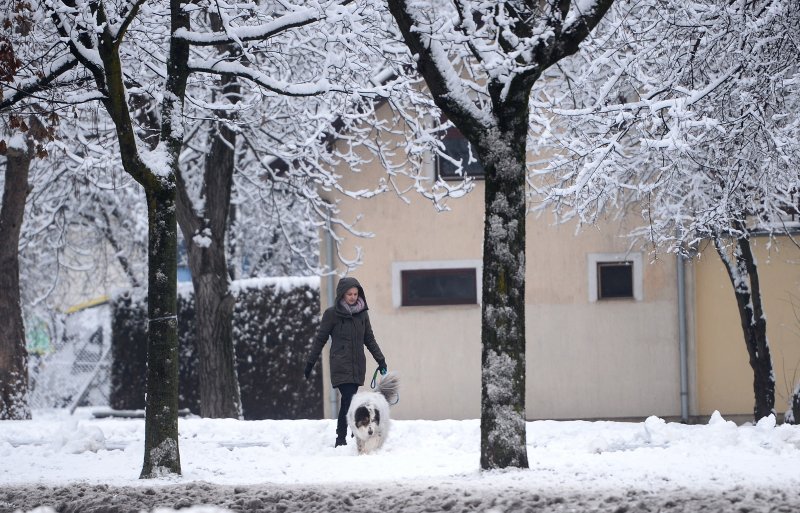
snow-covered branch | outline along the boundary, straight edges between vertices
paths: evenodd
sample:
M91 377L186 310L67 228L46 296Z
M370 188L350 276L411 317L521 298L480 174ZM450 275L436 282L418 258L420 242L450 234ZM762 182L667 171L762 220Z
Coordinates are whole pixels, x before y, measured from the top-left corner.
M534 92L531 145L554 155L544 167L533 172L531 180L564 220L575 217L590 223L604 208L638 205L643 225L631 234L681 252L717 232L737 239L755 231L774 233L782 230L782 219L797 211L800 156L800 97L797 85L798 56L796 45L800 14L790 1L759 1L746 5L710 0L691 2L645 0L635 5L617 5L592 39L585 44L580 54L549 73L546 86Z
M180 29L175 32L175 37L183 39L195 46L216 46L230 44L237 44L241 45L246 42L264 41L295 28L307 26L323 19L326 15L323 7L287 6L287 12L267 22L256 25L235 26L230 22L225 24L225 30L216 32L203 32L191 30ZM226 9L220 5L217 10L220 16L224 17ZM333 2L334 5L345 5L350 2L340 2Z
M4 88L15 92L9 96L3 93L0 97L4 99L0 102L0 112L5 111L19 102L39 93L45 90L68 71L73 69L77 66L78 62L72 55L65 55L52 62L46 64L47 72L42 76L27 77L11 85L5 85Z

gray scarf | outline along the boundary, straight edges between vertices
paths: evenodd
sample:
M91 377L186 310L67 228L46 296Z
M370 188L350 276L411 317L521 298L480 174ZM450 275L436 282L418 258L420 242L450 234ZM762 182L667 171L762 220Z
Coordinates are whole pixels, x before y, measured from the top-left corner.
M349 311L352 316L359 313L365 309L366 305L362 297L358 297L356 303L353 305L349 305L344 299L340 300L340 305L346 310L344 311Z

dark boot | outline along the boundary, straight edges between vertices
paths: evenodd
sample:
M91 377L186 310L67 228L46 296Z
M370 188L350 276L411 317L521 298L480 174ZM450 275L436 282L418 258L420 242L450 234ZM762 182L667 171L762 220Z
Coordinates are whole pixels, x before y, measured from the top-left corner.
M345 437L340 435L338 436L337 437L335 443L335 447L346 445L347 445L347 442Z

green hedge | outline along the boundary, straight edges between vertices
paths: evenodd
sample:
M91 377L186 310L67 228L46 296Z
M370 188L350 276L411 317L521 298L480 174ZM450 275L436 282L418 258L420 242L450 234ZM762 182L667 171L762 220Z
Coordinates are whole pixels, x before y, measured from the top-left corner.
M236 281L231 286L237 300L233 320L233 332L244 419L277 419L322 418L323 413L321 373L315 373L309 381L304 380L302 374L304 362L319 321L319 280L315 278L267 278ZM110 406L116 410L144 409L146 367L146 296L139 290L117 294L112 301L112 361ZM178 302L178 327L180 343L180 361L179 408L188 408L193 413L199 413L197 362L193 323L194 317L194 296L191 286L181 284Z

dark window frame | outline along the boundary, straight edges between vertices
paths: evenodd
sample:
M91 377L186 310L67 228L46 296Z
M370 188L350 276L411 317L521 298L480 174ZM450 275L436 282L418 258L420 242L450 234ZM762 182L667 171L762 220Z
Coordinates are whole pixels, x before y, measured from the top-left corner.
M635 270L635 262L632 260L624 260L620 261L600 261L596 262L597 276L597 301L608 300L619 300L636 299L635 282L634 272ZM622 268L627 269L628 273L629 284L625 287L627 292L629 286L629 293L605 295L603 284L603 269L610 269L613 268Z
M400 276L401 298L400 306L436 306L459 305L473 305L478 304L477 290L478 290L478 275L476 267L460 267L455 268L415 269L405 269L400 271ZM409 282L412 278L425 277L431 278L437 276L460 275L473 279L471 296L465 297L446 297L414 298L410 297L411 286Z
M445 146L445 153L454 159L461 158L462 164L462 175L456 173L457 167L437 152L435 158L436 178L448 181L462 180L468 177L475 179L485 179L485 170L482 164L477 160L473 146L460 131L456 127L452 126L445 131L442 141ZM466 148L458 150L464 155L453 155L452 150L454 145L465 144Z

